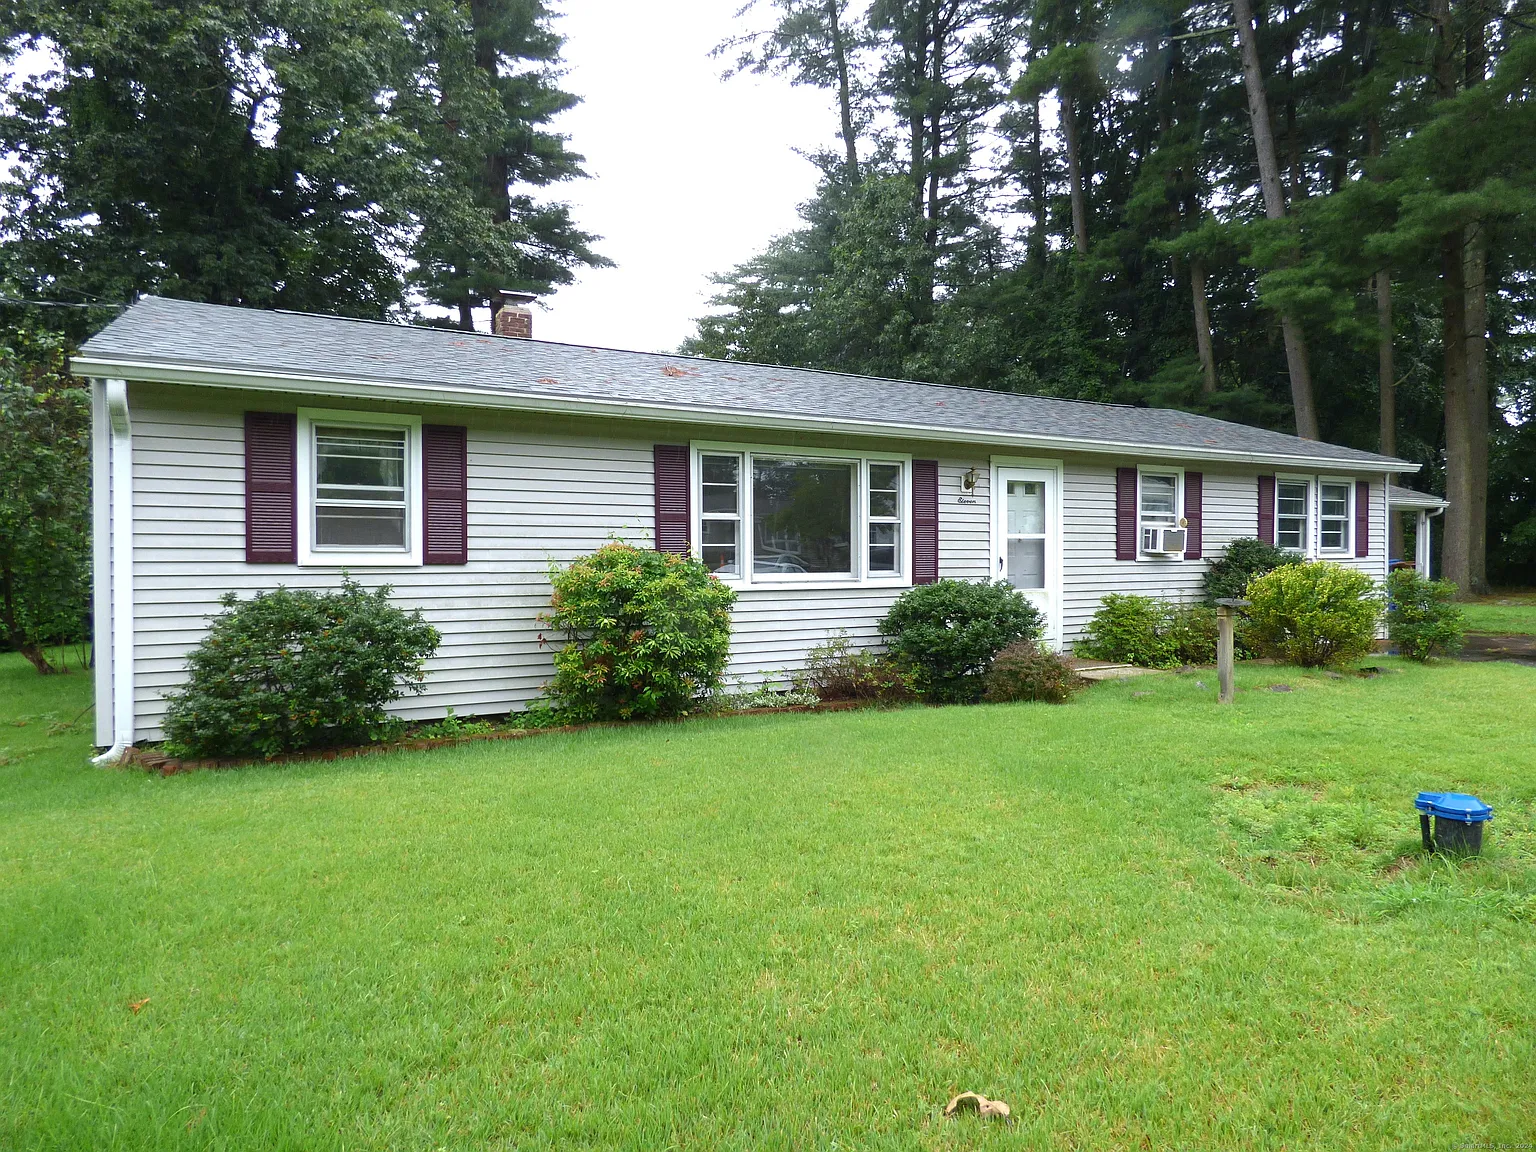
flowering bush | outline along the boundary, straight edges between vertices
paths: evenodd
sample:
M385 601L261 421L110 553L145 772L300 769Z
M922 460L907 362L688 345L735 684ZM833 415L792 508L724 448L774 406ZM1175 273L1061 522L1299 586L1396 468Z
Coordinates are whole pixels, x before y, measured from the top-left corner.
M551 609L541 618L565 636L566 644L554 655L555 675L548 688L549 697L570 721L673 717L689 712L697 699L717 693L728 658L734 591L711 575L705 565L686 557L614 542L564 568L553 568Z

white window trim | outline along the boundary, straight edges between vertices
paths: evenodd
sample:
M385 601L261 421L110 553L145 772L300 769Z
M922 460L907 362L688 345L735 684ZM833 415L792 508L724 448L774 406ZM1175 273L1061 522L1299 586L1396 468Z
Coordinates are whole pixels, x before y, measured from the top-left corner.
M1352 558L1355 553L1355 520L1356 484L1354 478L1337 476L1319 475L1316 480L1316 494L1314 502L1316 509L1316 556L1329 558L1346 557ZM1343 485L1346 491L1346 507L1344 519L1344 546L1338 549L1325 549L1322 544L1322 487L1324 483Z
M1142 519L1142 479L1144 475L1175 476L1174 519L1173 527L1185 527L1185 469L1181 466L1166 466L1145 465L1138 466L1136 500L1136 558L1138 562L1167 563L1184 563L1184 553L1150 553L1143 549L1145 523Z
M1315 475L1276 473L1273 501L1273 529L1275 546L1281 550L1294 553L1308 559L1316 557L1318 503ZM1303 540L1301 549L1294 549L1280 543L1280 516L1279 503L1281 486L1287 483L1300 483L1306 486L1306 510L1303 527Z
M820 589L858 587L906 587L912 583L912 537L911 506L912 458L910 454L821 448L778 444L696 441L691 444L690 475L690 552L697 558L702 538L702 455L738 455L741 460L738 495L738 575L717 575L718 580L739 588ZM760 574L752 572L752 456L857 464L852 513L851 574L799 573ZM893 574L872 576L868 572L868 465L872 462L901 463L899 572Z
M338 568L345 567L408 567L422 565L423 534L422 519L422 418L363 411L299 408L297 416L297 496L296 502L298 559L299 566ZM406 550L369 550L347 551L314 548L313 543L314 503L314 425L321 424L380 425L407 430L406 520L409 546Z

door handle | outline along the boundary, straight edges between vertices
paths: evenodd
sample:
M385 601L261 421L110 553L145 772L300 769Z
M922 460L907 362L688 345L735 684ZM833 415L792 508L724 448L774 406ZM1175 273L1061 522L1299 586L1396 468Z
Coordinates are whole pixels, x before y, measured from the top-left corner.
M1001 555L998 558L998 571L1001 573L1004 567L1004 559Z

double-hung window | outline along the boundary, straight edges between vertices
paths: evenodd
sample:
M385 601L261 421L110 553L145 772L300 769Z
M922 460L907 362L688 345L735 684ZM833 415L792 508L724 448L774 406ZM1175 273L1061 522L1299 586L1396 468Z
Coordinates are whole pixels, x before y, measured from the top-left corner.
M905 534L907 467L905 460L871 459L844 453L796 453L779 450L717 450L702 448L697 452L698 552L705 565L719 577L760 584L831 580L900 580L907 567Z
M1347 553L1351 548L1351 508L1353 485L1350 481L1320 480L1318 485L1319 497L1319 550L1324 553Z
M901 557L902 464L889 462L869 462L867 466L868 526L868 557L867 570L871 576L893 576L899 574Z
M1307 477L1281 477L1277 478L1275 493L1275 542L1278 547L1307 555L1351 555L1354 549L1355 481L1345 478Z
M395 418L373 413L309 410L299 411L299 563L321 565L419 564L421 555L421 426L418 418Z
M1276 487L1276 514L1275 519L1276 543L1278 547L1307 553L1309 546L1309 527L1310 481L1278 479Z
M1161 529L1177 527L1179 519L1178 502L1181 476L1177 473L1152 472L1148 471L1139 474L1139 515L1141 547L1144 552L1161 552L1156 533Z

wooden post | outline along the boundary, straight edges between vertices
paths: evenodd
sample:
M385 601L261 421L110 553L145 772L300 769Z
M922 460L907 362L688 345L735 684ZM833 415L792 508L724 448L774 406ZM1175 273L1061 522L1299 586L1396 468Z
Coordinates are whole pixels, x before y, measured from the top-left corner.
M1232 703L1235 695L1235 609L1248 607L1250 602L1246 600L1223 598L1217 600L1219 703L1224 704Z

